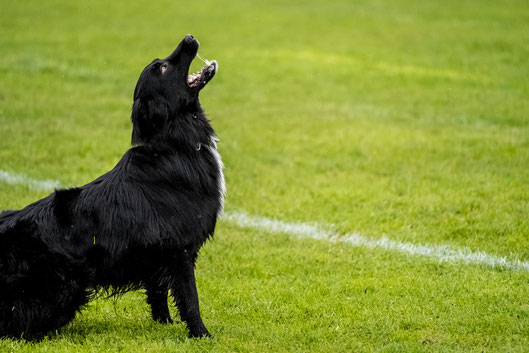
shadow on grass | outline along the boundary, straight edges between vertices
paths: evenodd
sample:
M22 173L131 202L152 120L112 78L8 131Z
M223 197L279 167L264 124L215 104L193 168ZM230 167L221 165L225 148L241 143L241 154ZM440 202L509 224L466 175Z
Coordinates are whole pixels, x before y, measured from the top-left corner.
M60 330L49 334L40 341L31 341L6 338L0 340L0 351L2 351L2 347L11 347L11 348L27 346L38 347L62 345L70 346L103 346L112 347L131 344L132 343L140 345L158 344L162 342L173 344L179 344L190 340L187 329L184 323L180 322L176 322L173 324L162 324L140 318L119 318L119 320L115 320L104 318L85 318L77 319Z
M116 320L101 318L81 318L64 327L60 332L50 335L49 339L61 339L63 338L76 343L83 343L90 340L95 339L99 340L108 338L113 339L117 337L124 340L156 341L170 339L175 342L182 342L188 340L188 332L184 323L176 320L174 324L162 324L140 317L121 317Z

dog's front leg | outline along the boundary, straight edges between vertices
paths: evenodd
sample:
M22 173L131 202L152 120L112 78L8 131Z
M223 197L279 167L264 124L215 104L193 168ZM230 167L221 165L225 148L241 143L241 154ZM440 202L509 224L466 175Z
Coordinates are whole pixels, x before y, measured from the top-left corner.
M146 285L147 302L151 305L152 318L156 321L162 323L173 323L169 311L167 301L168 291L167 287L161 286L157 283L150 283Z
M190 337L211 337L211 335L203 324L199 309L199 304L194 271L195 267L196 254L192 254L188 251L184 250L179 259L172 288L172 292L182 320L187 324Z

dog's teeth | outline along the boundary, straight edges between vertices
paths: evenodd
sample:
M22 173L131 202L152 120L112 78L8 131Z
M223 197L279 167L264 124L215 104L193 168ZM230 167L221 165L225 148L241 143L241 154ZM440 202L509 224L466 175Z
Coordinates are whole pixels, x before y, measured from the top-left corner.
M198 73L189 74L187 78L187 82L190 84L194 83L193 82L201 77L201 73L202 72Z

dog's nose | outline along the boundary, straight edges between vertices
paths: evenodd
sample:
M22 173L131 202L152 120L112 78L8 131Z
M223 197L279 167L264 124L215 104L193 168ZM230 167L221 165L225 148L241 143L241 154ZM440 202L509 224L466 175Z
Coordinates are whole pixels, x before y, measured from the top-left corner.
M194 39L193 35L189 34L184 38L184 41L188 43L194 40Z

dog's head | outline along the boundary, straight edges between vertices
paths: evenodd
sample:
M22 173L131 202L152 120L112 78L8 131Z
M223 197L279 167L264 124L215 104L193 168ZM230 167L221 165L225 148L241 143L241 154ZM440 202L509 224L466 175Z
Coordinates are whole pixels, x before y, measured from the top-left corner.
M189 68L198 51L199 43L192 35L187 35L180 43L170 56L164 59L156 59L146 66L139 78L134 93L134 100L131 119L133 123L133 129L132 144L140 144L154 142L153 140L163 140L175 124L175 120L188 118L202 113L198 99L199 92L214 76L217 71L218 66L216 61L208 62L197 74L189 74Z

